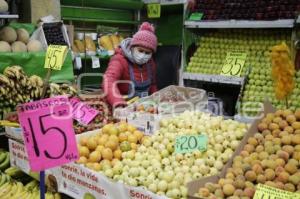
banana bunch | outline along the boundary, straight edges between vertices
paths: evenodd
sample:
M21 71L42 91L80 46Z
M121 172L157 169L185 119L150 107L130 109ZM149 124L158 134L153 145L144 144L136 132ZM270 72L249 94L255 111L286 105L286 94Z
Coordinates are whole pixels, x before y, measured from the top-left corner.
M9 152L5 151L0 151L0 171L3 171L7 169L8 167L9 169L10 163L10 156Z
M40 99L41 99L43 90L44 83L41 77L40 77L36 75L33 75L29 77L30 87L31 90L30 95L31 99L35 100Z
M24 71L21 66L13 66L4 68L3 74L0 74L0 117L10 112L15 110L15 109L18 104L22 104L31 101L40 100L42 97L44 82L42 78L36 75L31 75L33 76L28 77ZM47 92L45 98L60 95L66 95L73 96L77 94L76 90L73 87L66 84L59 85L52 82L47 89Z
M50 92L47 92L48 94L50 93L50 97L61 95L69 95L67 96L72 97L76 95L77 93L76 89L73 87L67 84L61 84L61 85L54 83L50 83L49 88L50 86Z
M6 181L1 185L0 186L0 198L3 199L39 199L40 197L39 183L35 180L32 180L32 181L28 183L24 186L22 182L16 181ZM61 195L58 193L46 192L45 197L47 199L60 199Z
M291 59L289 47L284 43L281 44L273 47L272 48L271 56L272 64L272 76L274 83L276 98L280 100L287 98L289 94L291 94L295 86L294 78L295 76L295 68L294 64Z
M15 179L25 177L26 175L23 171L16 167L11 167L7 168L4 172L6 174Z

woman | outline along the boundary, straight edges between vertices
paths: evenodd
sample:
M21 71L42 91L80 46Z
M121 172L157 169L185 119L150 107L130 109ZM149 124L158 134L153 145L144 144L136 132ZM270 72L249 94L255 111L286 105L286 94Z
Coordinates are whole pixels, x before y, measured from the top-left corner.
M108 102L114 107L127 105L123 96L130 98L135 96L144 97L157 91L156 82L156 66L152 56L156 51L157 47L157 38L154 32L154 27L146 21L140 27L139 31L134 34L132 38L128 38L122 41L114 56L110 60L109 64L104 76L103 88L105 93L106 93Z

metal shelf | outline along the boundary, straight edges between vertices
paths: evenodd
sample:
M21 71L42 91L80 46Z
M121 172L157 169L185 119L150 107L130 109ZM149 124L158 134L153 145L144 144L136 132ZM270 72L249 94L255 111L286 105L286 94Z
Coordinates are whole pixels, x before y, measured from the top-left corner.
M260 21L240 20L233 20L213 21L185 21L185 26L188 28L239 28L293 28L295 23L295 20L291 19L282 19L284 20L266 21Z
M242 85L244 82L245 78L243 77L224 76L222 75L213 75L203 74L189 73L185 72L184 74L183 72L183 79L190 80L202 81L209 82L225 84L240 85Z
M0 19L18 19L19 17L19 15L15 15L5 14L0 14Z
M62 17L63 20L74 21L90 22L103 23L120 24L133 24L133 25L141 23L138 21L130 21L114 20L110 20L94 19L83 18L67 17Z
M187 0L143 0L143 1L145 4L158 3L162 5L174 5L183 4L187 2Z

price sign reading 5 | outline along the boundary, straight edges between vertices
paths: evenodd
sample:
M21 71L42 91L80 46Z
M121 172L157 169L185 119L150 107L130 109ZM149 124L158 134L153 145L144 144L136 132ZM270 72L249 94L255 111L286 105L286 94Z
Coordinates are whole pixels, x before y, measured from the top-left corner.
M226 58L224 66L223 64L221 75L232 76L240 76L246 60L247 54L248 53L238 52L228 52Z
M74 130L73 129L73 121L71 115L67 97L60 96L60 97L51 98L25 104L21 105L18 109L18 114L28 155L31 170L36 171L40 171L44 170L74 161L78 158L78 154Z
M47 49L45 60L45 63L44 68L46 68L56 70L61 70L61 68L63 64L67 54L67 46L54 45L50 45Z
M158 3L155 3L151 4L147 4L147 12L148 18L160 18L161 12L161 5Z
M189 153L197 150L200 151L206 151L207 147L207 143L208 139L207 136L203 135L186 135L184 136L180 136L176 137L175 148L175 153Z

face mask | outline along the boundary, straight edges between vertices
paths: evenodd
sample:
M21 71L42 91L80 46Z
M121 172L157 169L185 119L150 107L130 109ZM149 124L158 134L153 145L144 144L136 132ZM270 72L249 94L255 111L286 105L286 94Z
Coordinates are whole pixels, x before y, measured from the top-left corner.
M152 57L152 53L148 54L142 53L144 52L139 52L137 48L134 48L132 52L133 58L136 63L137 64L141 65L147 63L150 59Z

